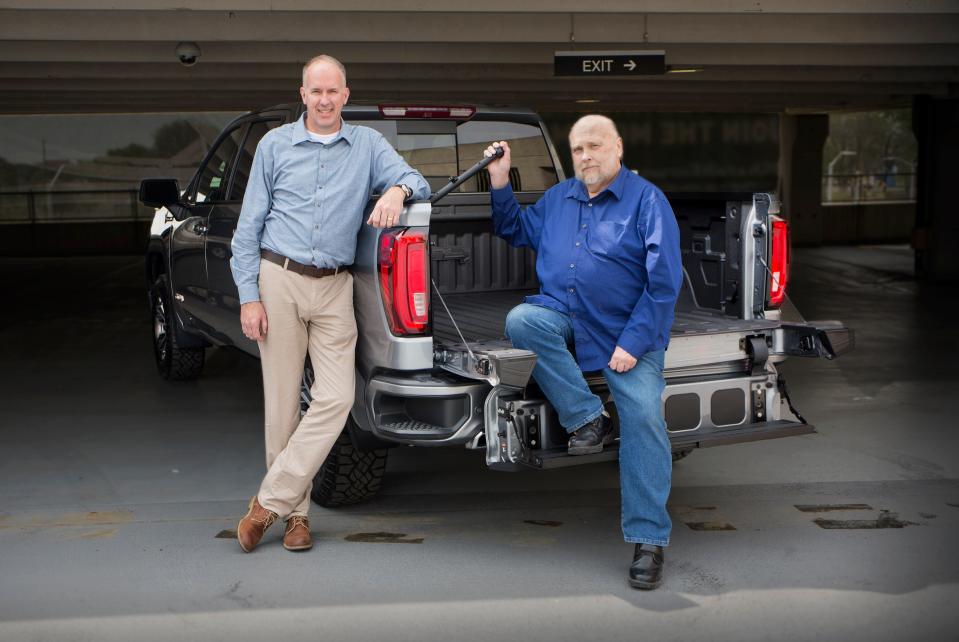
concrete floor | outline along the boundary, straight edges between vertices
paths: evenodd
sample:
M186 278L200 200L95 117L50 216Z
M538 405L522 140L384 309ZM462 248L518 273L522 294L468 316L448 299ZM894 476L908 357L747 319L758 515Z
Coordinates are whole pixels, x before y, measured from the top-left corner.
M252 556L216 534L235 525L263 472L260 381L257 362L231 350L211 350L203 379L174 385L155 376L150 348L149 319L138 257L54 260L0 260L0 286L5 302L0 320L0 640L243 640L288 635L335 640L683 640L938 640L955 639L959 621L959 465L956 420L959 288L918 284L911 278L911 255L905 247L808 249L797 253L790 293L807 318L840 318L857 329L857 350L835 362L793 359L784 367L796 405L820 431L815 435L698 451L675 467L671 506L674 528L664 587L653 593L630 590L624 579L632 548L620 540L617 471L614 465L511 474L487 472L480 452L413 449L393 450L382 496L369 504L340 511L313 510L314 551L295 555L282 549L276 526ZM820 528L816 519L849 520L901 528ZM795 505L865 504L865 508L803 513ZM355 542L351 534L393 532L402 542ZM735 530L692 530L694 522L731 525Z

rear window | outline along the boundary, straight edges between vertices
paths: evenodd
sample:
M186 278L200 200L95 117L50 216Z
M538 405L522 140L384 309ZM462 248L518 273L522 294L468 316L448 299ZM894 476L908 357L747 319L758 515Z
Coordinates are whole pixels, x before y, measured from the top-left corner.
M450 177L460 174L482 158L484 149L493 141L506 140L509 144L512 156L510 179L514 191L544 191L558 182L554 165L541 130L537 126L501 121L469 121L461 123L439 120L364 120L350 119L351 124L370 127L382 133L410 165L422 173L434 192L449 182ZM458 192L485 192L489 190L489 175L484 170L458 188Z

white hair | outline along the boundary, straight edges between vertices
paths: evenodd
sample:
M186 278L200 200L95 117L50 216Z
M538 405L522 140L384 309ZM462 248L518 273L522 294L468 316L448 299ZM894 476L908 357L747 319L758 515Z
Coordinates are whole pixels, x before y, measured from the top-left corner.
M592 124L596 124L601 123L608 126L612 131L617 139L621 137L613 120L601 114L589 114L581 117L573 124L570 130L570 134L580 125L588 126Z

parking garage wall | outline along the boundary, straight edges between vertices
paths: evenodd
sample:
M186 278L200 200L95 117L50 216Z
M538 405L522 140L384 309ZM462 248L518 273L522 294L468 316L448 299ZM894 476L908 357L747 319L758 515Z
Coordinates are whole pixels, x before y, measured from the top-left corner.
M673 113L601 112L614 120L624 141L624 164L667 192L775 191L777 186L779 143L779 117L775 114ZM568 143L568 134L571 126L582 114L560 113L547 113L543 116L568 175L573 175Z
M124 114L0 116L0 256L40 256L138 253L144 250L153 211L136 202L139 179L150 176L176 176L184 187L217 134L237 112L194 112L171 114ZM777 114L665 113L606 112L615 121L624 139L625 164L667 192L776 191L779 184L780 118ZM820 243L908 242L913 225L910 203L843 203L823 208ZM569 129L580 113L544 113L544 119L568 175L573 175L567 140Z

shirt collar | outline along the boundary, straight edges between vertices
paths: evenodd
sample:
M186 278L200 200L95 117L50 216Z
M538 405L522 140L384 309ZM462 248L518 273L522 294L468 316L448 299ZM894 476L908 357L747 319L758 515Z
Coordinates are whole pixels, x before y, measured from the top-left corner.
M616 177L611 184L606 187L596 198L607 192L611 193L617 200L621 200L627 177L630 171L622 164ZM587 203L590 199L584 183L580 179L575 179L568 189L567 196Z
M295 145L310 140L310 136L305 124L306 113L304 113L295 121L291 137L291 144ZM342 138L352 145L355 127L343 121L341 117L341 126L337 136L330 142L332 143Z

